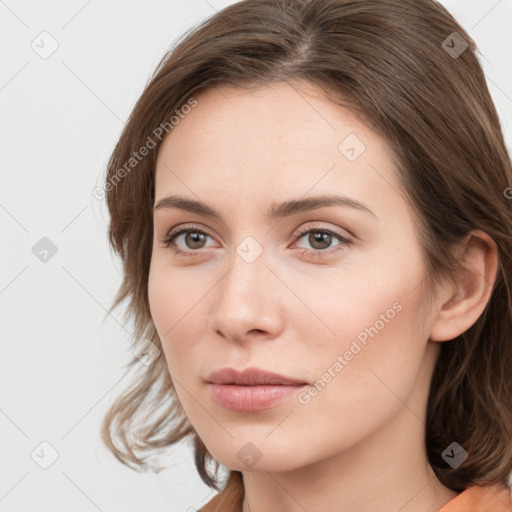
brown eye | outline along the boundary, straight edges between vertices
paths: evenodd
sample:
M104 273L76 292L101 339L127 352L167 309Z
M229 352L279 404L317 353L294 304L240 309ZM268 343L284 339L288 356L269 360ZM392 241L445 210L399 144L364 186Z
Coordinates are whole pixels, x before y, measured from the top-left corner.
M352 241L338 232L328 229L313 228L300 231L295 238L297 240L305 239L312 249L302 247L302 253L310 255L319 256L319 257L332 255L332 254L343 250L345 246L351 245ZM333 239L340 241L335 245L333 250L327 250L333 244Z
M308 241L314 249L323 250L328 248L332 242L332 237L329 233L321 232L310 232L308 237Z
M193 249L198 249L203 248L206 237L203 233L196 232L192 232L185 233L184 240L187 247Z
M201 230L190 228L182 228L169 235L163 242L166 247L172 246L176 252L180 253L194 252L204 248L206 240L209 235ZM176 241L183 235L183 249L176 247Z

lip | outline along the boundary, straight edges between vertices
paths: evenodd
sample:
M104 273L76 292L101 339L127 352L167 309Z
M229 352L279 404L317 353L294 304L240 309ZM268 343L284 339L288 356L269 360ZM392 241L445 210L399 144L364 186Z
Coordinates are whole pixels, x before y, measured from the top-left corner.
M288 377L261 369L256 367L250 367L241 371L228 367L212 372L206 380L207 383L222 384L234 384L242 386L271 385L303 385L308 383L306 381Z
M212 373L206 380L215 401L220 405L227 409L244 412L250 412L267 409L290 397L295 394L302 388L308 384L304 381L287 377L253 367L250 367L240 372L232 368L223 368Z

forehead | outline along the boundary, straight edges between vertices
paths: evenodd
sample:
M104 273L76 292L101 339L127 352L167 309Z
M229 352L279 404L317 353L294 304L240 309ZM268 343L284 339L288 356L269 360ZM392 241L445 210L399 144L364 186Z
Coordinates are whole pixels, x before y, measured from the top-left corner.
M224 151L234 152L237 156L265 146L271 157L288 156L319 149L336 154L338 150L338 144L346 135L353 134L362 139L372 138L372 144L383 143L351 110L336 104L328 99L325 92L311 84L290 84L286 81L248 90L227 86L205 89L196 97L197 105L189 114L184 116L165 139L160 152L165 152L165 147L170 145L175 153L192 148L207 151L214 150L217 156ZM233 142L244 142L243 147Z
M393 159L386 141L348 109L328 100L322 90L311 85L299 87L285 82L249 90L226 87L206 89L196 96L197 104L168 134L159 149L156 170L156 198L172 192L183 193L214 202L245 198L248 205L256 200L276 200L312 194L337 192L356 197L363 202L372 203L377 210L385 208L386 196L400 195Z

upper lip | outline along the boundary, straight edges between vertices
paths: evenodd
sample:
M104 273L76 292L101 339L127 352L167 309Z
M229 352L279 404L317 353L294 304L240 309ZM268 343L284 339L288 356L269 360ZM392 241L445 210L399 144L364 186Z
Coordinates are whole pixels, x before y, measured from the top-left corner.
M254 367L250 367L240 371L227 367L213 372L207 377L206 382L220 384L251 385L303 385L307 383L303 380L286 377L281 375Z

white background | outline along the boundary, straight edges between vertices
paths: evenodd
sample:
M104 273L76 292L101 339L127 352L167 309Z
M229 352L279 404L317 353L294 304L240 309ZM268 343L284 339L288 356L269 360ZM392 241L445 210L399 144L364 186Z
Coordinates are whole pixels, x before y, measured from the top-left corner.
M232 2L225 0L152 1L90 0L56 1L0 1L1 64L0 68L1 148L0 228L2 234L0 276L0 512L124 511L193 511L214 495L198 478L187 443L169 451L169 468L159 474L140 474L121 465L103 446L98 433L106 409L126 383L124 366L128 360L128 333L122 328L121 311L106 315L121 279L119 262L113 259L106 240L107 215L104 201L93 198L92 190L101 183L107 160L136 101L158 61L174 40L190 27ZM512 147L512 72L510 52L512 48L512 0L444 0L444 4L474 38L483 56L484 70L506 134L508 148ZM48 469L41 469L30 456L43 440L51 444L60 456ZM58 42L58 49L47 59L41 58L30 45L45 30ZM44 264L32 253L32 248L43 237L50 238L58 252Z

